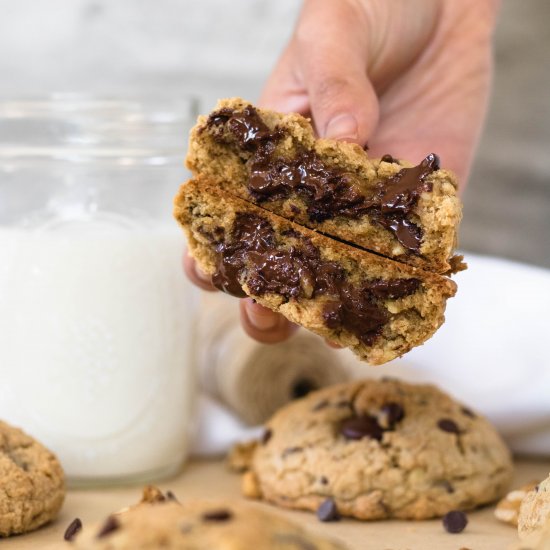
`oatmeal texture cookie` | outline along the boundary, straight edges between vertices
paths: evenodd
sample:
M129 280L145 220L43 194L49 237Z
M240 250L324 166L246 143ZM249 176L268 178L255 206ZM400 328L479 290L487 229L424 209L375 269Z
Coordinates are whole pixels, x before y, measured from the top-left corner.
M243 476L243 490L247 496L263 499L282 507L317 511L328 502L342 515L364 520L374 520L386 518L423 519L441 516L452 510L468 510L496 500L505 493L512 474L512 463L509 451L493 427L484 419L433 386L409 384L392 379L356 381L317 391L284 407L267 423L265 432L253 455L250 468Z
M265 550L345 550L344 546L308 532L292 522L249 505L227 501L187 501L181 503L168 497L163 500L156 499L131 507L125 512L110 516L100 525L84 530L77 534L69 547L84 550L156 550L160 548L168 550L248 550L252 549Z
M19 429L0 421L0 536L4 537L29 532L47 523L56 517L63 503L65 491L64 484L64 473L56 457L46 448Z
M456 284L448 278L382 257L337 241L286 220L220 189L216 182L204 177L199 177L183 185L175 201L175 216L186 232L190 252L204 272L210 275L216 287L238 297L251 296L259 303L282 314L290 320L344 347L349 347L362 359L374 365L383 363L402 355L429 338L443 322L446 300L455 294Z
M298 114L282 114L258 108L239 98L221 100L209 116L201 116L191 133L186 165L195 173L210 176L225 190L299 224L403 262L439 273L447 273L461 269L460 259L453 256L462 209L456 190L457 184L453 174L440 168L437 155L429 154L415 166L387 155L380 159L371 159L359 145L324 139L316 139L310 121Z
M534 540L542 539L542 534L544 530L550 538L550 475L525 496L521 503L518 520L518 530L520 538L530 542ZM548 542L550 547L550 540Z

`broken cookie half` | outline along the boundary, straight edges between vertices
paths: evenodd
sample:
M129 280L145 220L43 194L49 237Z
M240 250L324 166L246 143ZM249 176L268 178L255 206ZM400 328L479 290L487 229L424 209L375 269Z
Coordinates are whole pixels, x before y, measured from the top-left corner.
M194 173L209 176L225 191L299 224L404 263L441 274L447 274L461 269L460 258L453 255L457 240L457 230L461 217L461 203L456 190L457 184L453 174L440 168L438 156L430 153L416 166L386 155L380 159L371 159L359 145L324 139L316 139L309 120L297 114L283 114L254 107L241 98L221 100L210 116L201 116L191 132L187 165Z
M362 359L372 364L381 364L402 355L429 338L443 322L446 299L455 294L457 285L446 277L386 258L325 236L270 212L236 196L232 183L208 176L199 176L182 186L175 200L175 216L186 232L190 251L202 270L211 276L216 287L238 297L250 296L259 303L282 314L290 320L344 347L349 347Z

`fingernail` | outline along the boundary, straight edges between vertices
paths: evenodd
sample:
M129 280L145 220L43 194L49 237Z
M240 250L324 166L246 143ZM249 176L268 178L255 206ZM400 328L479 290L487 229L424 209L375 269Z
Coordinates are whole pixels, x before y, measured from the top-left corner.
M357 139L358 135L358 126L356 118L349 114L341 114L332 118L328 123L325 130L325 136L323 137L334 139Z
M246 314L251 325L258 330L263 331L273 330L279 323L279 318L275 313L268 309L253 303L251 301L247 301L246 306Z

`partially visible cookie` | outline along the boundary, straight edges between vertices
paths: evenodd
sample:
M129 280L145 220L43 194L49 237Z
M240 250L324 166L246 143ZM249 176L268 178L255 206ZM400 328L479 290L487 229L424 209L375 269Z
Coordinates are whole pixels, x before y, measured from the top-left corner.
M495 516L498 520L511 525L517 527L518 523L518 517L521 504L528 492L532 490L537 486L537 482L531 482L511 491L497 503L494 513Z
M126 512L110 516L100 525L77 534L73 541L74 547L81 550L154 550L161 548L168 550L297 550L344 550L344 546L307 532L297 525L276 515L240 503L225 501L190 501L181 503L169 498L160 501L157 496L152 500L129 508Z
M56 457L42 445L19 429L0 421L0 536L9 536L34 530L55 518L63 503L65 492L63 470Z
M536 541L542 537L542 531L546 528L546 534L550 536L550 475L526 495L521 504L518 521L518 530L521 540Z
M443 515L450 511L471 509L495 500L504 494L511 479L512 465L509 451L496 431L489 422L431 385L414 385L391 379L371 380L338 385L315 392L284 407L267 424L264 436L254 452L250 469L243 477L243 490L247 496L258 497L283 507L316 511L329 499L341 515L365 520L389 518L423 519Z

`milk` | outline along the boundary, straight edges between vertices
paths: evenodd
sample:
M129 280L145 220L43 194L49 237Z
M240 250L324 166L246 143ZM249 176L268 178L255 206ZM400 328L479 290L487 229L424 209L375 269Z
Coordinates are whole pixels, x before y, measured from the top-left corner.
M182 272L183 237L175 227L132 225L122 219L103 215L95 219L67 220L34 230L0 228L0 418L23 428L53 450L60 458L69 477L76 482L105 479L127 479L171 472L185 459L194 387L192 361L193 293Z

